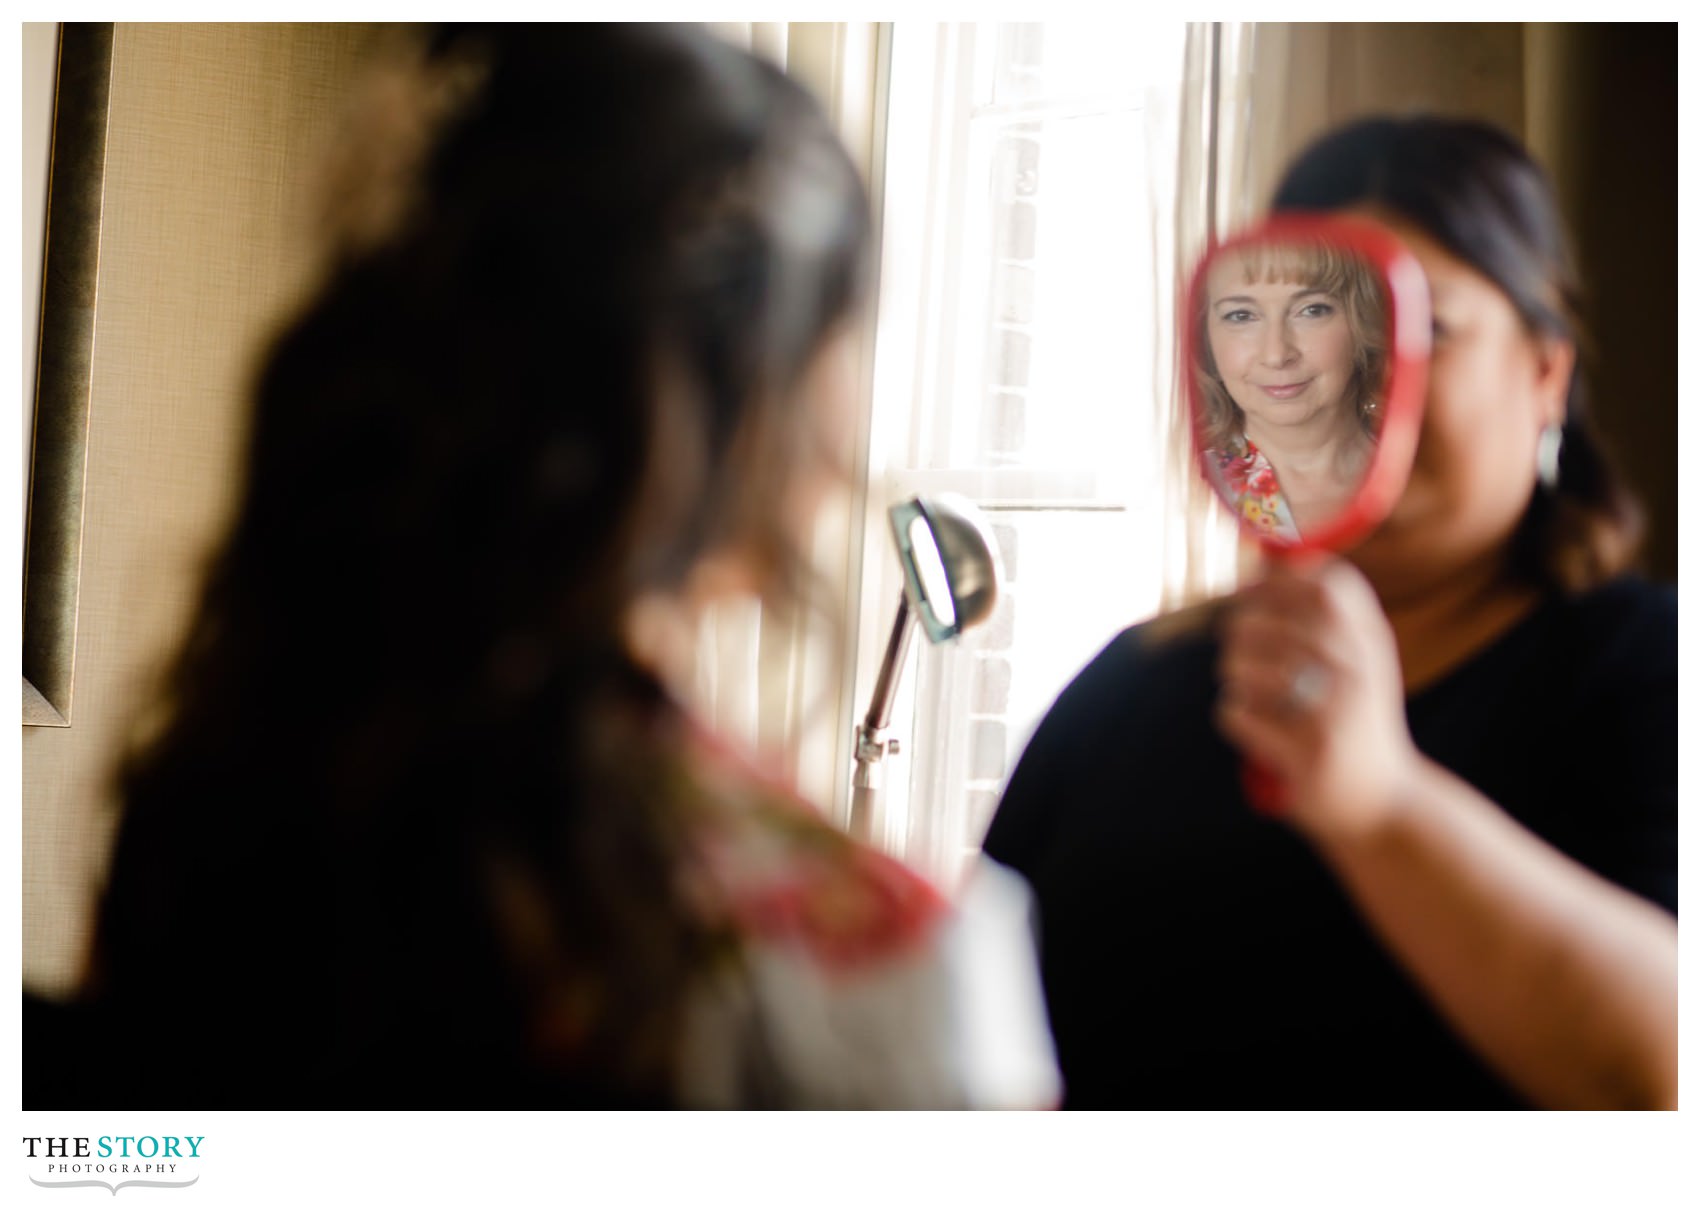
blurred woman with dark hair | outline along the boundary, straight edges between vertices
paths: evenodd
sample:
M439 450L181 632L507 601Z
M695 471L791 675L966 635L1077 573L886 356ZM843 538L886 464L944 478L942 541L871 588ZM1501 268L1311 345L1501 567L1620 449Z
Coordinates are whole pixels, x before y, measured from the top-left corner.
M774 611L804 611L810 586L802 550L821 491L841 474L851 407L851 327L868 285L870 221L862 183L817 106L777 69L698 32L664 27L516 26L439 30L385 80L366 130L335 175L333 261L319 291L276 341L258 380L244 491L171 684L164 722L123 770L125 812L101 916L88 993L132 1037L180 1041L169 1064L97 1085L106 1102L215 1106L965 1106L1054 1102L1054 1071L1014 877L991 872L959 910L894 861L852 842L709 735L669 692L671 641L699 605L731 589L759 591Z
M1083 1105L1668 1107L1676 1104L1676 594L1628 575L1639 516L1591 433L1577 375L1577 289L1545 176L1513 138L1473 121L1410 118L1364 120L1323 137L1294 163L1275 195L1276 211L1350 211L1381 221L1403 239L1427 273L1435 324L1427 403L1410 483L1386 521L1343 559L1279 568L1226 602L1217 636L1175 639L1138 627L1116 640L1064 694L1026 752L986 841L987 852L1029 875L1040 901L1047 994L1071 1103ZM1284 820L1254 816L1236 783L1242 754L1276 773L1292 796Z

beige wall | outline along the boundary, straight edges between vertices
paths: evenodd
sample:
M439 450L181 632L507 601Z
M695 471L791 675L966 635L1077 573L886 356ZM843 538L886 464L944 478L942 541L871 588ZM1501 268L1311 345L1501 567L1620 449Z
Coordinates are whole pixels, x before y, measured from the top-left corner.
M25 983L60 990L76 977L86 939L91 898L101 879L112 822L111 761L136 713L139 693L184 625L195 591L198 566L231 501L243 394L256 345L309 273L302 230L308 169L339 118L348 82L370 30L356 25L118 25L115 37L75 674L76 714L70 728L23 729L23 962Z
M1257 25L1252 60L1254 166L1249 183L1254 209L1265 205L1286 163L1316 136L1350 118L1379 113L1427 112L1473 116L1491 121L1520 136L1525 128L1524 26L1513 23L1269 23Z
M1529 24L1527 30L1528 142L1554 176L1575 245L1585 288L1593 410L1618 462L1648 508L1647 569L1668 581L1677 576L1677 145L1677 52L1675 23L1632 24Z

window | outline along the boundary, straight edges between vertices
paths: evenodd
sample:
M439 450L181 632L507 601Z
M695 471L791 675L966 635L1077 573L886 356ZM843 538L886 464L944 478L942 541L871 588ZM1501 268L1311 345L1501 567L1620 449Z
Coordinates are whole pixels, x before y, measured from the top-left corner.
M898 599L900 579L883 507L917 493L958 491L985 511L1001 547L1007 579L993 618L954 647L933 649L917 635L893 720L902 750L885 761L883 844L949 886L978 847L1000 792L1034 728L1062 686L1121 628L1156 611L1159 599L1162 437L1155 403L1163 392L1157 314L1173 303L1157 225L1174 193L1173 128L1184 58L1185 26L1146 23L925 25L899 22L893 30L883 190L883 226L856 702L863 711Z

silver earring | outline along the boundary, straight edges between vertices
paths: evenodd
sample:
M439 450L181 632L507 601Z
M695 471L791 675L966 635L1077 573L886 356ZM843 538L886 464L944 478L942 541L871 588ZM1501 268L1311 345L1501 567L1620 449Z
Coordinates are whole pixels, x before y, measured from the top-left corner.
M1556 423L1549 423L1542 429L1537 442L1536 465L1539 482L1549 491L1555 491L1559 481L1559 467L1563 441L1562 427Z

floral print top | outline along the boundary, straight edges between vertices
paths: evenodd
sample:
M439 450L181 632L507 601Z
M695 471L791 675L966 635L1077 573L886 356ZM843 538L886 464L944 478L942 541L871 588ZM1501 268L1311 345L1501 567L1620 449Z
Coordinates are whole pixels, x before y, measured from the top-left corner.
M1289 506L1282 494L1274 468L1250 440L1245 439L1245 454L1215 450L1206 451L1207 464L1214 485L1237 512L1243 521L1255 531L1268 537L1297 543L1300 537Z
M697 1107L850 1108L1046 1107L1060 1102L1060 1086L1032 944L1030 893L1021 877L986 860L953 903L898 861L834 828L782 782L769 778L721 741L698 729L686 764L692 796L701 805L697 901L731 940L688 1008L679 1072L682 1102Z

